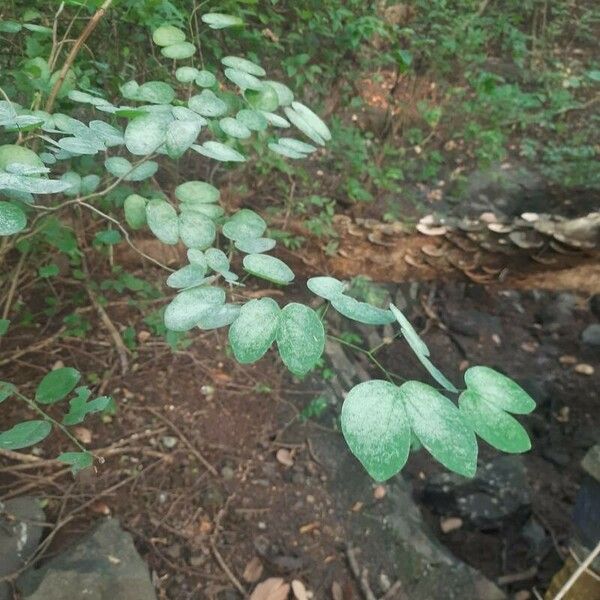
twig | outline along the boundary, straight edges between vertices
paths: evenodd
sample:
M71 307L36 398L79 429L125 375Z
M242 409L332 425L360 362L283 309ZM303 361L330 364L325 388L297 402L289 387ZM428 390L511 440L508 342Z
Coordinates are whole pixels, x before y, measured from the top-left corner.
M43 340L38 343L23 349L17 351L13 353L7 358L0 360L0 366L7 364L16 360L22 356L30 353L35 352L43 348L53 342L54 340L62 335L66 329L63 325L59 330L49 337Z
M12 302L19 280L20 273L24 263L27 253L26 251L21 254L16 266L13 274L11 283L8 294L3 311L2 316L5 320L8 316Z
M560 600L565 597L568 592L582 574L584 572L600 553L600 541L596 546L565 583L554 598L554 600Z
M376 596L371 589L368 580L368 572L365 568L361 570L356 557L356 551L351 544L348 544L346 548L346 555L350 568L360 587L365 600L377 600Z
M105 0L89 21L70 51L59 73L59 75L50 93L45 106L45 111L51 113L58 93L65 79L81 48L98 24L111 4L113 0Z

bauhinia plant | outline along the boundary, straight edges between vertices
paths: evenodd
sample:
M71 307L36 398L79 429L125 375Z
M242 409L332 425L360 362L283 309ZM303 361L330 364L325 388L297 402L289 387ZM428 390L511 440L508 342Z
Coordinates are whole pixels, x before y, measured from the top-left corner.
M165 328L175 332L229 327L229 341L235 358L242 364L260 360L274 343L285 366L299 378L310 372L323 355L325 340L324 315L297 301L281 306L269 296L238 304L234 290L244 284L232 265L241 265L246 275L285 287L296 278L290 267L272 254L277 242L267 235L267 222L255 212L246 208L227 215L219 202L221 192L209 182L195 180L178 182L169 196L160 191L130 193L123 201L121 215L101 208L99 202L123 183L144 187L159 169L161 160L177 160L190 150L219 163L245 162L251 143L290 160L305 158L332 139L329 127L284 84L267 78L264 68L247 58L229 55L222 58L222 78L212 70L194 66L197 49L181 29L165 24L151 33L164 58L176 62L175 81L127 81L120 88L124 103L115 104L93 90L77 88L66 71L62 80L73 87L64 94L72 104L89 105L99 115L86 123L68 114L23 108L6 97L0 103L0 124L11 141L0 148L0 235L11 240L3 246L4 255L11 247L25 253L27 240L43 229L45 220L73 206L108 222L136 250L130 231L147 228L165 245L183 244L187 249L187 262L175 271L146 256L169 272L165 283L176 292L164 311ZM466 370L462 391L433 365L428 348L399 309L376 307L347 295L344 282L326 276L308 279L307 288L348 319L375 326L394 323L438 388L416 380L397 386L392 379L365 382L351 389L343 404L340 425L349 447L375 480L387 480L403 468L415 439L448 469L469 477L475 474L478 448L476 435L504 452L523 452L531 448L527 433L511 414L526 414L536 407L532 399L512 380L489 368L480 365ZM15 395L41 414L42 419L19 424L0 435L0 448L13 450L36 444L49 434L54 424L70 436L66 427L110 406L110 399L103 397L89 401L90 390L75 387L80 375L73 369L63 368L49 373L40 383L34 399L25 398L11 383L0 383L0 401ZM64 399L74 389L76 394L62 423L51 420L41 407ZM212 30L243 26L241 18L210 12L201 19ZM77 470L92 464L93 455L84 449L59 457ZM41 69L54 95L62 93L49 69ZM287 133L294 127L307 139L299 139ZM457 403L447 395L459 396Z

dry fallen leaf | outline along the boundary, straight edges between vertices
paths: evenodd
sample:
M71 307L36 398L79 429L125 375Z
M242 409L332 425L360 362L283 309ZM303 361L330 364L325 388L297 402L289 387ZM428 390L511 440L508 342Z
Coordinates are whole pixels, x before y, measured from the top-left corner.
M450 532L461 528L463 523L462 519L457 517L450 517L448 518L444 518L440 520L440 528L442 532L446 534Z
M91 444L92 440L92 433L88 428L78 426L73 428L73 434L76 438L79 441L83 444L87 445Z
M315 521L310 523L309 523L300 527L299 530L300 533L303 534L309 533L319 528L320 524L319 522Z
M284 582L283 578L277 577L270 578L258 584L250 596L250 600L286 600L288 597L290 589L290 585Z
M559 362L564 365L572 365L577 363L577 359L575 356L571 355L564 355L559 358Z
M294 464L294 462L292 454L289 450L284 448L280 448L276 454L276 458L279 463L287 467L292 467Z
M351 507L352 512L360 512L362 509L365 503L358 501Z
M534 353L537 349L539 345L537 342L523 342L521 345L521 349L526 352L530 353Z
M381 485L374 487L373 495L375 499L379 500L384 498L386 494L386 490L385 486Z
M254 583L259 580L262 575L263 571L263 566L261 560L257 557L253 557L246 565L242 576L245 581L249 583Z
M464 371L468 368L470 364L468 360L462 360L459 365L459 371L463 372Z
M296 600L310 600L305 586L301 581L296 579L292 581L291 585L292 591Z
M344 600L342 586L336 581L335 580L332 584L331 592L332 600Z
M588 376L593 375L594 371L594 370L593 366L584 363L580 363L575 366L574 369L578 374L580 374Z

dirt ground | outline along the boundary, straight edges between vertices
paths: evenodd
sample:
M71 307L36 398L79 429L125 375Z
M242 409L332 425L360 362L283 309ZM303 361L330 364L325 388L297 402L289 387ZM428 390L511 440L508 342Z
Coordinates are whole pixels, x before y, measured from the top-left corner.
M338 437L336 419L340 407L330 406L318 416L304 421L302 413L320 393L318 378L299 383L290 379L272 352L254 366L240 366L229 356L224 332L195 333L189 346L173 353L161 338L151 335L136 310L129 307L115 294L107 309L117 328L133 327L138 341L128 357L130 370L123 376L110 338L98 319L86 338L58 338L51 346L43 343L58 327L52 321L38 338L39 348L27 346L32 332L22 327L1 350L2 377L29 389L46 370L59 362L97 376L96 390L113 395L118 407L117 416L88 422L77 434L107 462L74 478L52 458L66 447L58 435L40 447L40 461L17 464L8 458L0 458L0 498L32 493L47 500L48 535L43 544L48 557L89 528L92 522L104 515L115 515L133 535L138 549L149 564L160 599L235 599L269 576L300 580L315 598L355 599L362 598L358 580L348 561L348 544L359 545L352 521L364 510L386 513L386 486L371 485L366 508L335 496L329 472L311 442L314 432L327 432ZM533 438L533 450L524 457L531 489L530 515L551 542L541 556L534 553L523 538L521 521L484 531L464 526L444 535L440 528L440 516L423 505L426 520L450 550L493 581L517 573L516 582L504 585L504 592L544 590L563 559L571 529L571 511L581 474L579 461L598 433L597 391L600 377L597 357L578 340L584 326L598 319L589 311L589 295L576 295L564 315L560 312L564 294L488 288L466 281L388 285L389 293L413 298L407 309L443 370L455 379L470 364L486 364L500 369L521 381L538 401L538 409L524 421ZM405 377L418 372L418 367L400 340L382 349L379 360ZM423 451L412 457L405 472L418 500L431 473L440 470ZM6 420L27 416L22 406L7 403ZM593 375L578 374L577 364L596 365ZM361 555L366 564L375 559L366 550ZM297 283L292 292L303 296L303 284ZM482 449L483 460L494 455L490 449Z

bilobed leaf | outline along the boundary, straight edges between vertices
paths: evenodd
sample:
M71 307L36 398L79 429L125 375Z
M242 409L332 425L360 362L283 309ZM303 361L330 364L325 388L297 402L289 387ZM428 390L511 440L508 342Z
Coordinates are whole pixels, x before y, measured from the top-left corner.
M202 15L201 20L213 29L220 29L228 27L243 25L243 20L239 17L221 13L207 13Z
M48 421L40 420L32 420L19 423L9 430L4 432L0 433L0 449L9 450L17 450L34 445L47 437L51 431L52 427Z
M297 376L302 377L312 369L318 361L323 353L325 341L325 333L323 325L316 312L311 308L299 303L291 303L282 309L279 318L279 324L276 337L277 346L282 360L288 369Z
M8 202L0 201L0 236L5 236L12 235L26 228L27 224L26 216L23 210L15 204Z
M215 93L208 89L204 89L201 93L191 97L188 101L188 107L195 112L203 116L211 118L219 117L225 114L228 108L226 103L218 97Z
M292 282L295 276L291 269L280 259L264 254L247 254L243 260L243 265L246 271L255 276L281 285L286 285Z
M219 201L220 194L219 190L214 186L206 182L194 180L182 183L175 188L175 197L182 202L188 202L211 203Z
M206 269L200 265L194 264L189 264L170 274L166 282L169 287L180 289L192 287L200 284L205 280Z
M245 58L233 56L227 56L221 59L221 63L227 67L248 73L255 76L261 77L266 75L266 71L259 65Z
M166 308L164 318L165 325L169 330L181 332L188 331L198 324L205 315L212 312L225 303L225 291L220 288L204 286L202 287L196 287L180 292L171 302Z
M0 402L4 401L12 395L17 389L15 385L9 382L0 381Z
M31 193L32 194L50 194L59 193L69 188L69 184L60 180L53 180L36 177L32 177L21 175L17 175L0 171L0 190L7 189L14 191Z
M63 367L51 371L45 375L36 388L35 399L39 404L52 404L65 398L75 387L81 378L81 374L76 369L68 367Z
M516 419L506 412L488 401L471 390L466 390L459 396L459 409L465 420L479 436L492 446L504 452L513 453L527 452L532 446L527 432Z
M153 234L162 242L169 245L173 245L177 243L179 239L179 221L175 209L164 200L154 199L149 201L146 207L146 217L148 225Z
M155 44L162 47L182 42L185 40L185 33L180 29L171 25L162 25L153 31L152 38Z
M229 304L225 304L202 316L197 325L200 329L206 330L217 329L229 325L234 322L239 315L241 306L237 305Z
M385 481L400 471L408 459L411 440L410 428L403 401L399 388L391 383L380 380L373 380L356 385L345 398L341 413L341 426L344 437L352 452L363 465L371 477L378 481Z
M161 54L167 58L178 60L189 58L195 54L196 50L195 45L189 42L182 42L163 47L161 50Z
M207 157L223 162L245 162L246 158L238 151L222 143L214 141L208 141L201 145L193 145L192 148L199 153Z
M267 225L260 215L249 209L242 209L237 212L223 225L222 230L224 236L231 240L236 241L246 240L258 238L262 236L266 229Z
M251 130L242 123L236 119L231 117L225 117L219 121L219 125L222 130L226 135L239 139L245 139L249 138L252 134Z
M112 175L119 178L124 176L132 169L132 165L130 161L123 157L114 156L116 157L110 157L106 159L104 165L107 171Z
M183 155L188 148L193 144L201 130L201 125L196 121L175 120L169 124L166 135L166 147L168 155L172 158L178 158Z
M332 306L339 312L346 317L359 322L372 325L382 325L390 323L394 321L394 317L390 311L375 307L365 302L361 302L347 295L334 296L330 301Z
M89 174L81 178L80 190L82 195L87 195L93 193L98 187L100 183L100 177L95 174Z
M179 217L179 234L184 244L189 248L196 248L202 250L211 246L216 236L216 227L212 220L205 216L197 212L189 211L182 211Z
M455 405L431 386L417 381L409 381L400 386L399 390L404 403L411 427L418 439L434 458L450 470L471 478L475 473L477 466L477 444L474 432L461 413Z
M78 424L83 422L88 414L92 414L106 410L112 404L112 399L108 396L102 396L88 402L91 395L89 388L85 386L81 386L75 390L77 395L69 402L69 411L63 418L63 424L70 426Z
M327 276L319 276L308 279L307 284L308 289L317 295L329 301L343 294L345 288L345 284L339 280L335 278Z
M57 460L70 466L72 474L75 475L79 472L93 465L93 455L88 452L66 452L60 454L57 458Z
M236 248L242 252L249 254L255 254L267 252L273 249L276 245L276 241L270 238L259 237L261 238L247 238L236 240L234 244Z
M135 194L131 194L125 199L123 207L124 211L125 219L129 226L134 230L139 229L146 224L146 206L147 200L142 196Z
M269 348L275 339L277 331L280 309L276 302L269 298L251 300L242 307L238 317L232 324L229 331L229 340L236 359L243 364L253 363L261 358Z
M467 388L483 398L490 404L511 413L520 414L527 414L535 409L535 402L527 392L511 379L488 367L482 366L468 368L464 377Z

